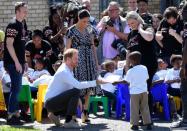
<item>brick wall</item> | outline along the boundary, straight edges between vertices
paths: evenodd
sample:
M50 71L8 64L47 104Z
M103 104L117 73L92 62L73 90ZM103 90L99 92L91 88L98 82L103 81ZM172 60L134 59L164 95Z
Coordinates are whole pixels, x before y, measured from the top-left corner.
M27 21L28 29L32 30L37 29L42 29L48 22L48 15L49 13L47 0L22 0L25 1L27 4L28 2L28 7L29 11ZM5 29L7 25L14 16L15 16L14 5L16 1L22 1L20 0L0 0L0 29L6 30Z
M152 13L159 13L160 11L159 7L160 3L160 0L149 0L149 11ZM98 19L99 19L99 15L101 12L99 10L99 1L102 1L100 0L91 0L92 6L91 5L92 9L91 14L97 18ZM126 9L127 9L127 0L117 0L120 1L121 5L120 3L121 7L122 7Z
M48 16L49 12L48 8L49 8L47 0L23 0L28 3L29 7L29 11L27 21L28 29L32 30L37 29L43 29L44 26L47 25L48 21ZM13 18L14 14L14 3L17 1L22 1L20 0L0 0L0 29L6 30L5 29L10 20ZM102 0L91 0L92 9L91 14L97 18L98 21L99 19L99 13L100 15L99 6L99 2ZM159 12L159 1L161 0L149 0L149 9L151 13ZM127 8L127 0L120 0L126 2L121 2L121 6L125 8Z

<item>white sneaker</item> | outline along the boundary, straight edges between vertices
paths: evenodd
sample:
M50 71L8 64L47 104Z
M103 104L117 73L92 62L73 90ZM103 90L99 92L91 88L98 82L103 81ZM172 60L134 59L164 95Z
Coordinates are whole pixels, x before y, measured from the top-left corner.
M66 128L81 128L82 127L80 123L75 121L75 120L72 119L71 121L67 123L65 121L64 126Z
M49 119L57 126L61 126L60 119L60 117L59 116L55 116L54 114L50 112L48 115Z

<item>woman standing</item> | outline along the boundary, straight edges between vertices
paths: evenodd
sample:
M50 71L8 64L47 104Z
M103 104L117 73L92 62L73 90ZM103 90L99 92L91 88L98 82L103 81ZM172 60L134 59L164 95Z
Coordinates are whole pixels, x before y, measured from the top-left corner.
M144 23L143 19L142 19L138 13L134 11L130 11L127 15L126 17L127 21L128 24L131 29L131 31L128 37L127 51L127 57L128 55L129 53L135 51L139 51L142 55L141 64L146 66L148 70L149 76L148 83L147 81L148 86L148 90L149 90L151 86L151 82L154 74L155 74L157 67L157 63L153 40L154 40L154 31L152 27L149 27L145 25L143 25ZM150 114L152 111L152 101L150 93L149 94L149 102ZM128 56L127 59L127 67L129 67L129 63Z
M74 25L69 28L67 32L67 38L66 49L71 48L73 48L78 49L79 53L79 61L78 66L74 71L75 78L76 78L80 81L91 80L95 80L97 76L97 63L96 52L92 35L92 28L90 28L89 24L88 26L90 14L89 13L87 10L80 10L78 14L78 22ZM83 90L81 95L85 96L84 97L84 105L83 107L84 109L82 117L82 122L89 122L88 115L88 104L89 100L90 90L86 89L88 90ZM96 89L95 87L95 92L92 93L97 93Z
M153 43L154 35L154 31L152 27L147 27L143 25L144 23L143 19L140 17L138 13L134 11L130 11L127 15L126 19L127 19L128 24L131 29L131 31L128 37L128 43L127 45L128 53L135 51L139 51L142 55L142 57L141 64L145 65L148 69L149 75L150 83L148 81L148 84L150 84L153 76L157 68L157 63L156 58L155 51ZM127 64L128 62L128 57L127 59Z

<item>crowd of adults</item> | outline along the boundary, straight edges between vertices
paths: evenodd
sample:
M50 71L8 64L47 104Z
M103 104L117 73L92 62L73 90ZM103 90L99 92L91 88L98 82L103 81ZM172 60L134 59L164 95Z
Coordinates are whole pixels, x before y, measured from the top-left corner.
M82 0L81 6L85 8L78 10L77 19L75 14L73 17L68 16L64 17L64 6L59 4L50 6L49 24L41 30L37 29L33 31L28 31L26 22L26 18L28 11L28 5L23 2L17 2L15 6L15 17L8 25L5 31L5 39L2 32L0 35L1 44L1 50L0 57L5 56L1 60L1 73L1 80L5 79L5 74L9 74L9 80L6 79L3 86L4 90L9 89L8 93L5 98L8 109L7 124L21 124L19 108L18 96L22 86L23 76L27 79L28 83L33 86L35 81L45 75L51 76L42 78L47 80L48 88L45 99L45 107L49 113L48 116L56 125L60 126L60 115L65 114L65 120L64 127L72 127L77 128L81 127L75 117L78 104L81 108L82 112L82 122L86 123L90 122L88 109L89 99L90 95L103 95L103 89L100 88L99 84L103 84L107 82L98 78L98 75L104 70L113 73L117 68L117 62L127 60L123 68L121 77L124 77L125 82L130 84L130 93L133 103L140 101L147 105L146 102L148 102L149 107L140 105L144 124L148 124L147 129L151 129L151 120L148 116L150 111L151 117L154 111L151 94L144 93L150 90L153 84L163 81L171 85L168 91L169 96L179 96L182 100L182 119L181 121L175 111L173 117L179 121L176 126L187 126L187 113L186 98L187 94L186 75L187 64L186 53L186 22L187 12L186 1L174 0L169 1L176 2L175 6L162 7L161 13L151 14L148 7L149 5L148 0L128 0L128 9L126 10L120 7L119 3L114 1L110 2L106 10L101 13L101 20L97 23L95 18L90 15L91 7L90 0ZM138 129L137 119L140 115L131 113L131 119L132 129ZM132 105L131 112L139 113L139 110L135 110L137 105ZM104 94L114 94L114 92L104 91ZM157 73L162 70L167 70L168 65L169 70L161 73ZM133 86L138 89L132 90ZM166 1L162 0L166 6ZM53 67L58 65L57 69ZM163 74L164 78L160 79ZM140 64L144 66L136 66ZM138 87L139 85L146 87ZM178 94L172 92L179 92ZM113 66L110 68L111 63Z

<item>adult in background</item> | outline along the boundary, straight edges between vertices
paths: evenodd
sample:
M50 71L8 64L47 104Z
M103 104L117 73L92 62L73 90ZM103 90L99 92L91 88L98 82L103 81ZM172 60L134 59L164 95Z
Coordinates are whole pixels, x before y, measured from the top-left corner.
M101 80L85 81L80 82L74 78L73 73L73 69L76 68L79 63L79 54L78 50L74 49L70 48L72 49L67 49L64 53L64 62L58 69L51 81L47 90L47 92L45 98L45 106L50 114L48 116L57 126L60 125L60 120L58 116L64 113L66 114L66 116L64 126L66 128L79 128L81 127L80 123L78 123L76 119L73 118L76 114L78 102L80 95L80 90L83 89L96 86L98 84L102 84L106 83Z
M25 46L26 52L27 62L28 60L29 67L34 68L35 65L34 64L36 59L41 59L45 60L45 63L47 66L48 71L52 74L54 74L54 70L52 69L52 65L57 59L57 58L54 54L52 50L51 44L47 41L42 39L43 38L42 33L42 31L38 30L34 30L32 36L32 40L28 41Z
M64 48L65 47L64 42L64 36L66 32L66 29L68 28L64 28L64 26L62 22L62 20L59 14L58 15L58 11L56 5L52 5L50 8L49 23L49 25L45 27L44 26L43 33L43 37L44 35L43 39L48 41L49 42L50 42L53 51L55 56L58 56L60 53L63 54ZM69 24L65 25L68 26L68 25Z
M139 14L134 11L130 11L127 15L126 19L127 19L128 24L131 29L131 31L128 37L128 42L127 47L128 53L132 52L133 51L139 51L142 55L142 57L141 64L145 65L148 69L150 80L152 80L152 78L157 68L157 62L154 47L153 43L154 35L154 31L152 27L144 27L144 22L142 18L141 18ZM128 56L127 58L127 66L128 64ZM150 83L149 84L150 86Z
M103 17L99 23L98 22L97 28L100 33L100 43L97 50L99 64L100 64L105 60L110 60L114 59L118 54L119 56L119 51L116 49L112 47L112 43L117 40L121 39L122 42L127 41L127 38L128 34L130 31L125 19L124 18L120 16L120 6L118 2L112 1L111 3L110 1L108 8L107 7L108 15L108 16ZM123 45L125 46L124 42Z
M78 16L78 23L77 23L69 28L67 32L67 40L66 49L73 48L78 50L79 52L79 60L78 65L74 70L74 74L76 79L80 81L84 81L95 80L97 76L97 61L96 52L92 35L92 30L89 30L92 28L87 28L89 23L89 19L90 15L88 11L86 10L80 10ZM89 122L88 115L88 106L90 91L90 89L85 89L87 90L82 90L81 95L84 96L84 111L82 117L82 121L85 122ZM93 94L96 94L100 91L96 90L100 88L94 88L93 90Z
M9 102L8 107L8 113L7 124L14 125L18 124L22 124L22 123L19 118L20 117L19 108L18 98L19 92L22 86L22 75L25 69L26 71L28 66L26 63L25 56L25 46L26 34L27 28L25 20L28 12L26 3L22 2L16 2L15 7L15 13L16 15L14 19L8 25L6 29L5 36L5 41L4 60L4 66L5 68L8 72L10 76L11 80L11 86Z
M85 8L86 6L86 8L90 13L91 9L91 1L89 0L82 0L82 4ZM96 27L97 23L95 18L92 16L90 16L89 20L91 25L94 27Z
M160 0L160 13L163 14L166 8L172 6L178 7L180 4L181 0Z
M154 14L153 14L152 18L153 18L152 26L154 30L155 34L156 33L159 26L160 22L163 18L164 17L160 14L156 14L158 13ZM155 38L154 40L154 44L157 58L158 57L159 57L161 51L161 47L160 46L156 40Z
M128 11L138 11L137 2L137 0L128 0Z
M182 37L183 27L184 25L182 20L178 12L176 7L169 7L165 10L164 15L164 17L162 21L161 21L156 34L156 39L161 48L161 55L160 57L169 64L170 64L170 58L172 54L176 54L181 55L182 53Z
M138 3L138 12L139 14L142 18L146 24L152 25L153 20L152 15L149 11L148 0L139 0L137 1Z
M128 6L128 9L124 12L122 16L125 17L126 17L126 16L129 11L137 11L138 12L137 0L128 0L128 4L127 2Z

